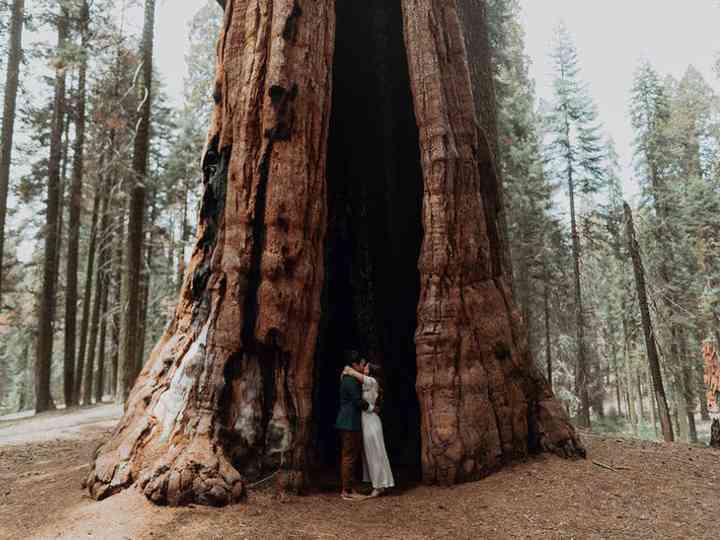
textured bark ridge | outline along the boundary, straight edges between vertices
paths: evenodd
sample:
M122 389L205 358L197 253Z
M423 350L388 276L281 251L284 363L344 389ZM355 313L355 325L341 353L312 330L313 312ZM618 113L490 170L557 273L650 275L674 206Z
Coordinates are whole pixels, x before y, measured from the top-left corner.
M335 35L335 3L331 0L227 0L219 44L214 116L202 162L205 188L195 251L188 267L174 319L152 353L129 398L126 412L109 441L99 448L86 483L93 497L104 498L136 482L154 502L224 504L242 499L247 481L278 468L280 489L300 490L306 483L310 451L331 436L338 371L337 348L352 337L385 364L389 392L384 409L391 454L403 424L417 431L414 462L427 482L452 483L479 478L512 459L545 449L569 457L585 453L566 415L527 352L527 332L508 289L495 199L484 200L497 181L487 138L480 137L462 32L454 0L368 0L368 13L358 15L355 3L338 3L338 31L351 32L352 20L368 29L352 37ZM335 43L348 63L357 58L358 72L332 65ZM335 118L330 126L331 94ZM339 87L332 95L332 78Z
M98 449L86 483L91 494L99 500L137 482L151 501L176 505L186 503L224 504L242 499L245 488L241 472L249 477L267 467L282 467L281 481L289 490L303 486L311 407L312 367L320 309L325 208L325 163L334 16L330 0L307 2L301 8L297 0L263 1L229 0L225 7L224 26L218 44L218 64L214 97L217 105L202 162L205 183L197 241L173 321L152 353L128 399L125 414L108 442Z
M478 166L494 161L487 136L483 136L476 116L464 40L455 1L440 0L403 0L405 35L424 172L423 245L419 263L421 288L416 337L418 373L417 390L421 406L422 469L424 481L446 484L483 477L510 459L525 457L531 451L546 450L570 457L585 453L565 413L531 359L527 344L527 331L508 287L508 276L504 266L498 213L485 209L498 201L483 201L483 194L495 191L483 186L498 181L493 167Z

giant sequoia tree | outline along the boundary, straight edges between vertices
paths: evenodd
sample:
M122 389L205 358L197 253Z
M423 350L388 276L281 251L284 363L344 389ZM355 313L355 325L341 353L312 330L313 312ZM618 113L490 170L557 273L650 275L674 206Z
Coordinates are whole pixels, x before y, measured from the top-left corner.
M202 161L204 192L196 244L173 320L139 376L111 439L98 449L86 482L92 496L102 499L136 482L154 502L223 504L243 498L246 480L279 467L279 487L292 490L304 488L312 465L330 461L335 445L332 427L343 347L360 347L386 368L384 417L392 460L413 467L429 483L448 484L480 478L511 460L542 449L570 457L585 453L568 419L527 351L527 331L511 296L498 215L498 182L489 132L476 113L462 21L455 0L371 0L363 3L326 0L227 0L219 43L213 120ZM469 2L477 11L483 25L484 2Z

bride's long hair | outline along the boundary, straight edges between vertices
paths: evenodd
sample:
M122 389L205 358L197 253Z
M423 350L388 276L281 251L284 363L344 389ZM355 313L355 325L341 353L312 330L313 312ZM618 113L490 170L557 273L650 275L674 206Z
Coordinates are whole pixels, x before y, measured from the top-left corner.
M383 370L381 366L377 364L372 363L368 363L368 375L376 380L378 384L378 397L375 404L375 408L381 411L383 404L383 395L384 379Z

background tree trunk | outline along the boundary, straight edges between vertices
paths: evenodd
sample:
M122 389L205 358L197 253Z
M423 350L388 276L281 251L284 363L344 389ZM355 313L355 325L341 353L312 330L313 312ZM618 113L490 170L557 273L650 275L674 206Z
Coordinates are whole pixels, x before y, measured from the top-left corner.
M124 306L123 281L123 273L124 233L124 208L121 204L115 222L113 236L116 247L114 251L112 273L114 277L114 304L112 341L113 345L112 361L113 383L113 394L117 403L121 404L125 401L121 387L123 376L122 377L123 364L121 360L122 322Z
M50 391L50 381L54 332L53 327L55 310L57 275L56 267L57 259L57 233L60 172L62 149L63 122L65 114L65 68L63 55L68 33L68 12L62 7L58 19L58 41L53 113L53 119L48 166L48 187L45 238L45 253L43 269L43 284L39 314L36 371L36 412L44 412L53 406Z
M568 187L571 223L571 229L574 287L577 356L576 377L576 390L580 400L580 406L578 421L581 426L590 428L591 424L590 417L590 400L588 386L588 362L585 341L585 321L582 297L580 262L580 243L576 217L575 196L575 190L572 167L568 165Z
M152 73L155 7L155 0L145 0L145 9L143 33L141 49L142 61L142 80L140 96L141 103L140 116L134 141L133 170L130 194L127 242L126 272L127 280L127 306L124 312L124 319L122 328L121 359L124 365L120 399L126 399L141 368L137 361L138 337L141 298L140 277L142 258L144 220L150 129L152 94Z
M695 420L695 411L696 407L695 398L693 374L690 357L688 359L687 340L686 332L682 331L680 338L680 351L682 358L682 372L683 394L682 393L685 416L688 432L687 441L690 443L698 443L697 430Z
M647 300L644 272L634 229L632 214L629 206L624 202L625 223L628 248L633 262L638 300L641 313L642 323L645 339L647 356L654 389L654 397L656 401L664 440L671 443L674 439L673 431L662 379L659 361Z
M3 108L0 156L0 308L2 308L3 276L3 260L8 191L9 191L9 177L13 146L13 142L16 102L19 81L20 65L22 54L22 33L23 29L25 0L14 0L10 25L8 55L6 70L6 79L4 91L4 104Z
M104 196L102 182L98 182L95 188L95 193L93 203L90 237L88 248L82 319L81 324L80 341L77 356L75 384L75 403L79 402L81 395L81 390L85 369L86 356L88 356L88 338L90 327L92 294L95 269L96 246L98 239L98 222L101 199ZM103 161L101 158L100 162L102 167Z
M66 88L66 99L64 128L61 157L60 174L59 179L57 203L56 243L55 254L56 252L55 267L55 283L54 285L56 293L63 290L64 285L60 279L65 275L58 271L61 266L63 241L64 237L64 213L67 206L66 194L67 178L67 171L70 160L70 126L74 115L72 108L67 106L67 96L72 96L74 93L71 77L69 92Z
M417 432L424 481L450 483L479 478L511 459L544 449L571 457L585 454L565 413L527 351L527 333L508 286L495 198L485 201L481 183L495 183L493 160L476 116L460 20L453 2L422 0L338 4L338 35L335 28L334 1L280 0L252 3L228 1L221 35L214 97L216 106L203 159L204 189L197 238L173 320L151 355L129 397L125 414L108 442L98 450L86 483L92 496L102 499L136 482L153 502L223 504L243 498L246 478L279 467L278 487L298 491L307 481L313 417L322 419L327 391L336 394L338 371L321 356L330 339L319 334L324 278L329 282L324 294L337 295L340 287L350 287L341 300L353 313L339 314L378 355L406 344L386 344L373 303L381 300L391 277L376 275L379 241L399 241L400 225L378 210L378 191L392 202L424 197L422 213L406 234L419 234L421 218L425 231L419 262L408 249L408 274L393 277L419 281L420 301L408 306L417 313L416 346L407 358L417 370L416 389L420 410ZM348 257L363 256L370 275L344 274L341 258L325 261L325 237L341 238L349 210L340 203L349 205L362 226L380 216L393 235L386 239L374 228L351 230ZM377 148L389 192L368 181L357 188L361 197L348 203L338 161L347 156L361 167L368 148ZM412 175L393 177L392 140L381 137L377 147L371 133L390 133L405 145L418 127L420 145L401 152L422 167L422 185L411 185ZM400 109L391 117L353 114L369 103L384 107L413 102L416 119L409 128ZM410 366L383 357L391 384L413 396ZM358 66L333 62L333 53L347 59L360 49L369 55ZM402 66L406 49L409 81L399 88L395 61ZM353 140L343 139L345 117L357 119ZM384 79L394 89L392 98L376 90ZM335 121L331 121L331 83L335 81L333 97ZM372 67L384 44L389 53ZM396 211L412 215L412 208L399 204ZM367 83L367 88L352 86L356 76ZM358 33L357 19L370 26ZM406 423L417 422L405 408Z
M154 235L157 207L154 201L158 191L154 189L151 196L152 201L150 211L147 239L145 247L145 259L141 276L141 281L140 294L141 300L139 312L138 339L136 353L136 362L138 366L142 366L142 362L144 358L148 309L150 298L150 289L152 281L153 269L153 249L155 240Z
M97 404L101 403L104 395L106 379L105 375L106 369L105 359L106 355L106 336L107 320L108 290L107 279L103 277L103 281L101 285L102 295L100 310L100 325L98 347L98 359L95 383L95 400Z
M112 258L112 249L110 225L110 214L108 206L111 194L104 193L101 209L101 222L99 232L99 252L98 277L101 291L100 310L100 322L97 375L95 385L95 397L96 403L101 403L105 387L105 375L106 367L105 363L106 351L106 334L108 318L108 306L111 264Z
M65 328L64 383L64 390L65 402L67 406L76 405L74 386L74 376L76 352L76 324L78 289L78 265L79 235L82 201L84 157L86 93L87 51L89 40L88 26L89 22L89 8L87 2L83 0L80 16L81 47L80 52L81 57L79 69L77 102L76 109L72 185L71 184L66 281Z
M647 422L648 418L645 412L645 408L643 391L642 382L641 371L639 367L636 371L636 381L637 391L639 410L639 417L641 422Z
M93 297L93 303L90 327L90 335L87 350L88 354L85 364L85 368L83 390L83 405L92 405L95 356L97 349L97 342L99 330L99 322L102 299L104 293L100 265L98 264L96 269L95 290Z
M553 385L552 350L551 345L550 321L549 300L549 277L546 276L545 282L543 288L544 315L545 335L545 354L547 377L549 387L552 391Z

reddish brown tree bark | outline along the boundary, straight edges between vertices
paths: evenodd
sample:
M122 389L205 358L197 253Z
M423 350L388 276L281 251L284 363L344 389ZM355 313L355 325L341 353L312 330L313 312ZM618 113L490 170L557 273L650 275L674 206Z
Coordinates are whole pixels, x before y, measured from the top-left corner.
M332 94L337 107L350 107L365 94L346 85L352 72L333 63L336 5L333 1L269 0L260 2L228 0L218 49L219 58L214 96L217 105L203 158L204 192L197 239L173 321L147 362L128 400L126 412L109 441L98 450L86 483L93 497L104 498L136 482L152 501L171 504L189 503L223 504L243 498L246 479L259 470L279 469L279 488L299 490L307 483L313 439L311 426L329 405L319 402L318 387L328 364L314 362L324 345L320 326L324 280L337 277L339 261L325 260L325 233L354 222L329 221L328 184L341 181L326 175ZM369 35L384 26L375 43L391 44L404 31L395 51L407 56L407 86L392 89L413 103L420 143L411 153L422 167L421 182L423 241L417 268L419 285L415 347L419 412L419 467L426 482L447 484L479 478L512 459L545 449L568 457L585 454L569 420L527 352L527 332L508 288L496 198L487 199L482 183L496 183L493 160L475 112L463 35L454 0L406 0L393 4L386 1L338 5L345 23L354 10L373 9ZM377 282L351 291L350 304L364 308L373 303L353 299L378 289ZM355 235L360 251L374 239L372 232ZM371 126L391 135L394 127L383 117ZM353 140L332 139L337 151L352 149ZM354 315L361 324L373 317L372 309ZM331 80L344 85L341 93L331 94ZM389 63L380 67L386 76L393 71ZM377 209L369 203L360 209L371 213ZM397 28L383 25L397 16ZM343 56L353 52L343 40ZM379 332L377 319L367 331ZM368 341L382 348L382 339Z
M481 185L498 183L494 167L477 168L478 161L495 165L491 145L479 130L460 25L454 1L408 0L403 2L405 32L425 180L424 225L425 237L419 263L422 285L417 333L418 391L422 410L423 472L424 480L448 483L477 478L499 467L507 459L525 456L532 447L574 455L582 449L559 402L533 364L527 346L527 332L509 289L500 229L498 197Z

